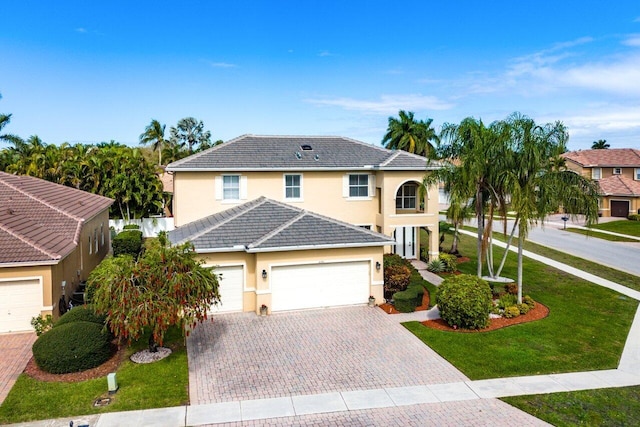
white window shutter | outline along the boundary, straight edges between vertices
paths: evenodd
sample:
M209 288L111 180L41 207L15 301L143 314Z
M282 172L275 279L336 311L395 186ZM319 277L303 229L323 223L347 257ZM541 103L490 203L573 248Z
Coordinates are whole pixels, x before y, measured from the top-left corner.
M214 190L215 194L215 199L218 200L222 200L223 196L223 183L222 176L216 176L215 179L215 186Z
M349 174L345 174L343 177L343 197L349 197Z
M240 176L240 183L239 196L241 200L243 200L247 199L247 176Z
M370 174L368 179L369 181L368 197L374 197L376 193L376 175L374 174Z

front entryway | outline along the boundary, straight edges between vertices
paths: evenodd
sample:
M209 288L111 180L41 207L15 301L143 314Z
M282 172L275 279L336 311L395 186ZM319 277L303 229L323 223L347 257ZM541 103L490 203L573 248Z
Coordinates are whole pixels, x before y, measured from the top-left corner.
M272 268L271 277L272 311L279 311L360 304L366 303L370 294L370 261L354 261L348 262L324 263L278 266Z
M394 253L398 254L404 258L411 259L416 259L416 243L417 239L416 237L417 227L397 227L394 232L394 237L396 241L396 245L394 248Z
M611 202L610 200L611 214L612 217L622 217L626 218L629 214L630 205L629 207L629 201L616 201L612 200Z

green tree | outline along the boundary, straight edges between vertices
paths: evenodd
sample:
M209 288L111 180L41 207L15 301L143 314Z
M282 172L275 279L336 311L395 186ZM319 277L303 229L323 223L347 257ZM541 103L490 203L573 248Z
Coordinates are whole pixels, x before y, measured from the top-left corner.
M190 243L174 246L169 243L163 232L151 243L136 261L131 256L108 257L89 275L88 287L92 288L94 305L97 313L106 315L111 330L122 342L138 340L148 327L151 331L149 344L151 352L157 350L157 345L162 345L165 332L171 325L192 328L207 318L207 309L220 301L217 277L210 268L205 267L196 259L197 255Z
M182 119L178 122L176 127L171 127L170 132L170 139L173 144L182 147L186 147L189 154L193 153L196 147L202 144L208 145L211 144L211 131L204 131L204 126L202 121L199 121L192 117L187 117Z
M606 149L610 148L610 144L608 144L606 140L602 139L600 139L598 140L593 142L591 148L594 149Z
M140 144L145 145L151 144L153 151L157 151L159 156L158 160L158 164L162 166L162 151L167 141L165 139L165 125L161 124L158 120L152 119L151 123L145 128L145 132L140 135L139 138Z
M401 110L399 112L399 119L394 117L389 117L387 131L382 140L383 145L388 149L402 150L427 157L432 157L435 152L434 145L439 142L439 138L432 125L433 120L429 118L425 121L417 121L414 117L414 113Z

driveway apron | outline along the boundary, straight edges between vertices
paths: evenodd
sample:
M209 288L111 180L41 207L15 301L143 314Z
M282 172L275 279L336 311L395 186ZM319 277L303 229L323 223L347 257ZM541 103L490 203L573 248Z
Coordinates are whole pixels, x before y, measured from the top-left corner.
M8 334L0 335L0 404L2 404L6 398L18 377L23 371L27 363L32 356L31 349L32 345L36 338L35 333L23 333L19 334Z
M376 308L358 306L282 313L261 317L251 313L217 315L213 319L197 326L187 341L188 351L191 405L344 391L459 382L469 379L420 341L389 315Z

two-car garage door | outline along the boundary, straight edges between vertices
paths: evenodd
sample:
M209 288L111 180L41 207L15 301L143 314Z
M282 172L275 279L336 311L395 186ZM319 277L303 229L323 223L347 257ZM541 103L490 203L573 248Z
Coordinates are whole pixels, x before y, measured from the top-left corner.
M7 280L0 280L0 333L26 331L34 331L30 323L32 318L41 314L43 298L41 280L38 278L18 278Z
M283 266L273 267L271 273L272 310L277 311L359 304L366 303L370 293L370 263L366 261L359 261L355 262L323 263Z

